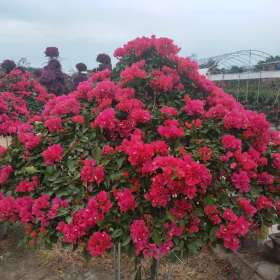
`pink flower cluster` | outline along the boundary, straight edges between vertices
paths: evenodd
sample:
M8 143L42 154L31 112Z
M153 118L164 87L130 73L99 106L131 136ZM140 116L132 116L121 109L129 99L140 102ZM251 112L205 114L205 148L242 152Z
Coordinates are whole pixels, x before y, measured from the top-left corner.
M193 207L192 206L191 200L189 201L185 199L179 199L174 202L174 206L170 209L170 213L178 220L180 220L184 218L187 214L191 212Z
M104 169L102 165L96 165L96 161L94 160L89 160L89 159L83 161L83 167L81 170L80 174L81 180L85 183L94 183L99 184L103 182L105 177Z
M246 235L249 229L250 225L250 223L246 220L247 219L243 216L238 217L237 215L233 213L231 209L226 209L224 212L223 217L226 222L226 224L221 224L219 229L216 234L217 238L223 240L225 248L227 248L233 251L235 251L239 248L240 244L240 237L242 237Z
M212 157L213 153L212 149L206 146L202 147L198 149L198 154L199 158L203 161L209 161Z
M163 106L160 110L161 113L164 114L169 117L171 116L175 116L178 115L178 110L177 112L176 108L168 106Z
M16 187L16 192L33 192L39 184L39 180L38 176L33 176L31 180L31 181L26 180L22 180Z
M92 122L93 127L95 127L97 126L103 129L112 130L114 130L116 127L118 123L118 121L116 118L115 114L115 110L112 108L108 108L106 109L100 113L99 114L93 123Z
M212 204L205 206L204 211L205 214L210 221L215 225L220 224L221 222L220 213L216 205L210 205Z
M238 202L240 206L245 213L246 215L250 216L254 216L256 214L257 210L251 203L250 200L249 200L245 198L241 198L243 199L239 199Z
M142 169L142 173L152 175L156 171L161 171L157 174L152 176L151 181L151 186L149 190L145 195L145 198L150 201L153 207L166 207L168 203L174 195L177 196L181 194L192 200L199 192L204 193L211 182L211 175L208 169L204 165L194 162L190 157L186 156L183 159L170 156L156 156L154 160L145 164Z
M241 191L241 192L245 192L245 193L250 191L250 177L249 177L247 172L242 170L238 172L234 172L231 179L233 184L234 184L235 188Z
M224 135L222 138L222 143L223 147L227 150L236 151L236 150L241 151L241 140L232 135Z
M33 134L35 133L29 132L19 132L18 134L18 138L19 140L24 146L27 150L32 150L38 146L40 144L41 140L40 136Z
M45 165L52 165L56 163L62 159L63 157L64 150L62 146L59 144L56 144L49 146L47 149L42 152L42 156L44 160Z
M138 255L142 252L145 257L151 257L157 259L159 259L167 255L174 246L173 241L172 242L173 237L180 237L183 233L183 226L178 226L174 223L168 223L164 224L165 231L167 232L167 238L164 242L162 239L162 244L158 245L154 243L149 242L150 236L150 231L143 219L138 219L133 221L130 227L130 235L135 247L136 255Z
M135 63L134 63L130 66L126 67L121 73L120 78L121 76L121 83L122 85L126 85L136 79L146 79L147 75L147 73L143 69L145 65L145 61L143 60L140 61Z
M274 167L275 168L279 170L280 170L280 153L276 153L272 154L273 165Z
M180 82L180 77L175 69L170 68L170 67L165 66L160 70L155 70L151 73L153 77L150 83L151 87L156 91L163 92L168 92L174 90L174 89L179 90L183 90L183 86Z
M59 222L58 227L57 225L57 230L62 233L64 237L64 241L70 243L75 243L89 231L92 228L99 222L103 220L106 214L111 210L112 204L109 199L108 195L105 191L101 191L95 196L89 199L88 203L86 208L80 209L73 214L72 221L70 224L63 222Z
M173 119L169 119L164 121L163 125L159 126L157 130L160 135L165 138L170 139L174 139L179 138L184 136L184 130L180 125L178 121Z
M27 72L23 72L18 69L14 69L8 74L0 75L0 90L1 94L0 99L0 108L1 112L0 117L0 133L3 135L15 134L20 126L31 118L38 113L40 113L35 110L41 110L41 107L48 101L51 96L47 93L46 89L35 80L31 78L31 73ZM36 109L32 108L34 103L37 103Z
M30 196L24 196L16 198L9 196L5 196L0 192L0 220L7 221L7 220L14 221L18 219L24 224L32 225L39 222L41 228L46 228L49 224L51 220L55 219L58 214L59 209L68 208L68 203L67 201L57 197L51 199L49 195L45 194L35 199Z
M104 252L112 247L112 243L111 238L106 232L94 232L90 237L88 241L87 248L87 249L93 257L94 256L101 256Z
M132 166L139 166L143 165L146 161L148 161L153 157L155 153L154 146L151 144L144 143L142 139L142 133L140 130L136 130L131 136L131 140L125 139L124 139L119 149L128 155L128 160Z
M70 94L68 95L64 95L53 98L49 101L46 104L43 111L43 115L45 118L50 117L64 116L68 114L71 114L76 115L80 113L80 110L81 106L75 94Z
M154 35L150 38L146 37L140 37L128 42L121 48L116 49L114 53L115 58L116 57L122 57L130 55L135 55L136 57L140 57L146 52L151 49L155 49L157 53L161 56L170 56L175 55L179 52L180 48L173 44L173 42L171 39L162 37L157 39Z
M205 102L201 100L190 100L186 101L186 104L184 108L185 113L190 116L199 115L203 115L204 113L204 106Z
M13 172L13 169L11 165L7 165L0 168L0 185L6 183L6 182L9 178Z
M135 199L130 189L126 188L122 189L122 190L115 192L115 197L122 213L124 213L130 210L134 210L136 206Z
M60 117L57 117L53 118L48 118L44 123L45 127L47 128L49 132L57 132L62 130L62 121Z

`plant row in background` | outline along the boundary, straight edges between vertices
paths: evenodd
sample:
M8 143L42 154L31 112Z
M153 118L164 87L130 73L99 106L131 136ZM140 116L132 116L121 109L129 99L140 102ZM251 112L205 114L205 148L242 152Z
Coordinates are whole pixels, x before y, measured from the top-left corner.
M32 125L19 130L8 150L1 148L0 187L0 220L22 223L30 240L43 240L50 245L60 240L75 247L80 246L89 255L98 256L111 249L118 241L127 252L140 257L151 257L157 259L167 255L177 254L181 256L195 252L207 244L220 242L229 250L237 250L242 239L251 232L255 232L263 225L279 224L280 202L280 134L272 130L264 114L246 109L231 96L199 74L196 63L178 55L179 49L169 38L143 37L131 41L114 52L118 62L112 71L107 69L95 72L87 81L80 83L77 89L69 94L50 99L45 105L42 113L32 120Z
M0 74L0 135L10 135L15 134L20 127L25 128L28 121L42 110L44 104L52 97L42 85L32 77L31 73L22 71L19 69L14 69L7 73Z
M61 65L59 61L59 50L55 47L49 47L44 51L49 60L46 66L41 69L28 67L23 65L17 66L15 62L11 60L5 60L1 63L0 68L0 135L5 136L10 135L14 135L18 129L26 129L26 125L36 119L36 115L40 114L45 103L53 97L59 95L66 94L77 88L79 83L88 79L89 72L85 63L78 63L76 66L78 72L70 76L63 73ZM107 69L111 69L111 58L106 54L99 54L97 57L98 67L91 72Z

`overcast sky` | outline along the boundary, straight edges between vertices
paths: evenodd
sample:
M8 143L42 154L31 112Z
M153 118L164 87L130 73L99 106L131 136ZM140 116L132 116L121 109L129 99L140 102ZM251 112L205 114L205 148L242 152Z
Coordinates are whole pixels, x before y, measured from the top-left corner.
M112 54L114 49L126 42L138 36L148 35L166 36L171 38L182 48L181 52L183 56L194 54L201 58L242 49L259 49L273 54L280 54L280 0L124 0L54 0L50 1L30 0L0 0L0 61L6 58L17 60L22 57L27 57L33 66L42 66L46 61L43 52L46 46L56 46L60 49L61 61L65 69L73 68L76 63L81 61L86 63L90 68L96 65L95 59L97 54L101 52Z

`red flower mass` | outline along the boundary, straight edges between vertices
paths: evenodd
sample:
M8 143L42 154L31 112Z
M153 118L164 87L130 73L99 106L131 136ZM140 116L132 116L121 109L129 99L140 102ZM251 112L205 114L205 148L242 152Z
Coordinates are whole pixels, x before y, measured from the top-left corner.
M45 150L42 153L43 158L46 165L52 165L61 160L62 159L64 150L60 144L55 144L49 147Z
M99 256L103 254L104 252L112 247L112 243L111 238L106 232L97 232L93 234L89 239L87 247L88 250L92 256Z
M280 133L272 130L265 116L245 108L232 97L199 73L197 64L189 59L178 56L179 49L169 38L136 38L114 52L119 61L114 69L95 72L71 93L49 99L44 89L25 74L14 70L5 75L5 82L0 81L1 98L0 133L14 135L11 146L7 150L0 146L0 220L13 222L20 221L27 229L30 238L41 238L55 242L60 239L64 242L79 245L92 256L100 256L118 242L138 256L160 258L173 252L179 255L189 253L195 248L199 249L208 243L222 242L229 250L237 250L243 238L251 231L272 223L279 223L280 206ZM31 109L35 96L36 103L46 103L42 112L34 113Z

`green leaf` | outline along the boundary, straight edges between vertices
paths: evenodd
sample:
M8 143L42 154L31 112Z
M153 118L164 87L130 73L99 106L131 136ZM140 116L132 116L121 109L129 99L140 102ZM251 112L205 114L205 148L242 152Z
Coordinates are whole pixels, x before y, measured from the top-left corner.
M122 242L122 246L124 246L124 247L128 245L129 244L131 240L130 236L129 236Z
M68 168L71 172L76 170L77 169L76 164L76 160L68 160L67 162L67 166Z
M152 234L152 238L154 242L158 245L160 244L161 240L161 234L156 230L154 230Z
M29 167L25 167L24 170L26 173L31 175L37 173L38 171L36 167L32 166L27 166Z
M217 228L213 227L210 231L209 236L210 241L212 241L212 242L216 240L216 236Z
M116 229L112 234L111 236L113 240L114 239L115 239L121 236L123 233L122 229Z
M176 221L175 220L172 214L168 211L166 211L167 218L172 221Z
M69 224L72 222L72 217L70 216L66 216L68 217L65 217L66 222Z
M208 196L204 198L204 204L215 204L216 201L214 197Z
M120 158L116 160L118 168L121 168L126 158L125 157L121 157L123 158Z
M68 214L69 210L64 208L59 208L58 215L57 213L56 217L60 217L64 216Z
M99 147L96 147L94 151L93 150L93 155L94 159L98 162L100 161L100 159L102 151Z

